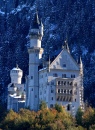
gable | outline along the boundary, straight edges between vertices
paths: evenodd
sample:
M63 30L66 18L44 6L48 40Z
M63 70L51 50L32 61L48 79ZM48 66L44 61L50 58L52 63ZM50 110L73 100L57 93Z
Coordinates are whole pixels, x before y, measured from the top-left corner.
M50 67L52 69L58 69L71 70L79 70L79 66L78 65L71 55L69 54L71 53L67 53L69 52L65 49L60 52L60 53L54 60L51 64Z

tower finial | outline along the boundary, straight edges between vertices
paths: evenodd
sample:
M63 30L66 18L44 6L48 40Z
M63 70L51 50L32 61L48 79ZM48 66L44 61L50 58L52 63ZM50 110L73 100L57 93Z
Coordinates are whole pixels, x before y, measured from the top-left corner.
M18 68L18 64L16 62L16 68Z
M70 54L69 46L68 45L67 38L64 42L64 47Z

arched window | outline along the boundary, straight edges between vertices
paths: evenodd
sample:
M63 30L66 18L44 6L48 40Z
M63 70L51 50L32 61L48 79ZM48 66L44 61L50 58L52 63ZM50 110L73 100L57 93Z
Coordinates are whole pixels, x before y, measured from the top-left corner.
M60 81L58 81L58 85L60 85Z
M69 84L72 85L72 82Z
M64 85L66 85L66 81L65 80Z
M58 93L60 93L60 89L58 89Z
M72 94L72 90L70 90L70 94Z
M63 81L61 81L61 85L63 85Z
M59 101L59 95L57 98L57 101Z
M64 93L66 93L66 90L64 90Z
M69 82L66 83L69 85Z

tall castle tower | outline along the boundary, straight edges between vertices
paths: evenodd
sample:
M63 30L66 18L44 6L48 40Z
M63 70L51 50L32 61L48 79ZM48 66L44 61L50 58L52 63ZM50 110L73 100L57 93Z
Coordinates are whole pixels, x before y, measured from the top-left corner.
M29 32L30 40L30 47L28 48L29 58L29 69L28 84L27 83L28 89L26 86L27 90L26 91L28 92L27 97L26 106L30 108L32 110L38 110L39 106L39 93L38 89L39 91L38 75L38 68L40 59L42 58L43 48L41 48L41 42L43 35L43 26L42 21L40 24L38 16L38 12L36 12L34 19L34 21L32 27L32 29L31 27Z

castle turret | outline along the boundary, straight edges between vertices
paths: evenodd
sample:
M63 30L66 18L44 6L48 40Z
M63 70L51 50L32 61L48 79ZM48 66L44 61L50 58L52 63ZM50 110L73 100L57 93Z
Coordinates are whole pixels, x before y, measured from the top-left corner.
M43 27L42 23L40 24L38 16L38 12L36 12L34 19L33 26L32 24L31 28L29 32L30 40L30 47L28 48L29 58L29 70L28 83L29 81L28 86L28 96L26 100L28 100L25 102L27 102L26 106L29 107L30 107L31 110L38 110L39 106L39 98L38 94L39 96L38 92L39 88L38 87L38 68L40 59L42 58L43 48L41 48L41 42L43 35Z
M21 84L22 77L23 75L23 71L17 66L10 71L11 83Z

